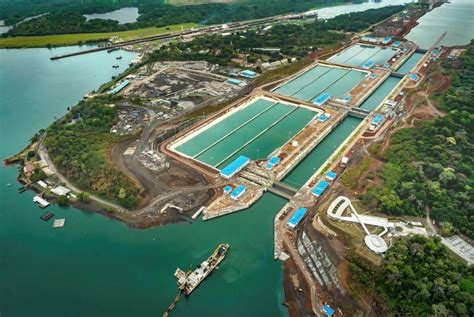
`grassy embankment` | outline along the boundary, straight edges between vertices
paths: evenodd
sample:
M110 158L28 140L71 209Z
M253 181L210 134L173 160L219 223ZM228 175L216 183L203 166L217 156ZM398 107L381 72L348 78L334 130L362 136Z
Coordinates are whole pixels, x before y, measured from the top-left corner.
M153 27L119 32L97 33L88 33L68 34L39 36L23 36L0 38L0 48L38 47L55 46L61 46L81 44L96 41L106 40L113 36L117 36L125 40L130 40L136 38L150 36L169 32L178 31L182 29L189 29L198 25L194 23L185 23L181 24L171 25L164 27Z

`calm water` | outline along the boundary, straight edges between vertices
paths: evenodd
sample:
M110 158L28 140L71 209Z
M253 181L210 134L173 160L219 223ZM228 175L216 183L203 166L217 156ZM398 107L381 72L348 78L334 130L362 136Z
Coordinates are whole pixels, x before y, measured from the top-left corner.
M0 153L2 158L19 150L27 145L27 140L41 128L45 127L56 118L65 113L67 108L77 102L84 95L94 89L98 88L101 84L110 80L112 76L126 69L131 60L135 57L135 53L116 51L109 54L105 51L93 54L80 55L76 57L54 61L50 61L49 57L60 54L91 48L87 46L77 47L71 47L52 49L0 49L0 119L1 129L0 142L1 146ZM115 64L121 65L117 70L111 67ZM115 56L123 56L122 60L116 60Z
M249 210L204 223L185 224L145 230L135 230L96 214L85 213L71 208L49 207L57 216L67 218L66 226L60 230L52 230L51 224L39 220L42 211L31 202L32 193L17 194L16 169L0 167L0 316L160 316L176 293L175 281L172 275L177 266L185 268L190 264L197 265L220 241L232 244L229 256L221 266L191 297L180 302L172 316L286 316L286 311L281 304L283 300L281 265L273 260L272 232L274 215L286 202L280 198L268 193ZM34 133L62 114L85 94L111 78L118 71L111 68L112 64L127 65L134 55L130 53L99 53L52 62L48 58L54 55L78 49L71 47L55 49L0 50L0 154L2 158L23 148ZM314 150L285 180L288 184L301 186L359 123L360 119L349 117ZM437 18L435 22L442 22L452 30L458 21L461 32L450 32L446 40L451 44L462 44L472 37L472 26L456 19ZM320 10L320 17L328 17L351 11L361 11L373 7L400 3L405 1L383 1L379 3L345 6ZM448 6L468 5L459 11L460 16L472 17L472 1L452 0L453 4L434 10L432 14ZM425 35L415 40L419 44L430 38ZM120 62L114 59L115 54L125 56ZM417 32L425 33L417 29L410 34L412 41Z
M345 14L347 13L364 11L370 9L374 9L379 8L390 5L397 5L412 2L408 0L381 0L379 1L369 0L365 2L358 4L350 4L333 7L330 7L317 10L319 18L324 19L329 19L341 14Z
M283 182L294 187L299 188L305 184L308 180L324 163L332 154L352 132L359 124L363 120L350 116L348 116L320 143L283 179Z
M281 263L273 260L273 217L286 202L282 199L268 193L249 210L216 220L141 230L131 229L122 224L99 215L82 212L75 209L52 206L47 210L67 219L66 227L53 231L51 222L46 223L38 219L44 211L32 204L32 192L17 194L16 167L6 168L2 166L0 172L0 315L8 316L160 316L176 294L177 290L173 274L176 267L186 268L191 264L196 265L206 258L219 242L231 243L230 255L221 266L191 297L180 302L172 316L284 316ZM51 62L49 56L77 50L77 46L50 50L46 49L0 50L0 124L1 142L0 153L2 158L19 150L27 144L27 139L40 128L46 126L85 94L111 78L117 71L110 66L118 62L114 57L119 54L124 56L120 63L127 65L135 54L122 52L92 54Z
M333 68L318 65L289 82L277 88L275 92L302 100L312 100L323 93L328 93L337 98L341 98L349 91L359 83L361 82L366 74L363 72L335 67Z
M87 20L96 19L101 19L108 20L106 19L114 20L119 22L119 24L131 23L136 22L139 16L138 8L134 7L127 7L129 8L124 8L117 10L105 13L95 14L87 14L83 16L85 16Z
M422 48L429 49L445 31L449 32L440 44L449 46L454 45L464 45L469 43L474 37L474 0L450 0L450 3L446 3L430 12L419 19L419 23L417 27L412 30L406 37L410 40L415 42Z
M425 54L421 53L416 52L410 56L397 70L398 73L405 74L408 72L410 72L413 68L424 55Z
M393 77L395 76L390 76L360 105L360 108L369 110L373 110L378 107L385 98L401 80L401 78Z
M371 46L353 45L340 53L332 57L328 60L335 63L343 64L351 66L362 66L367 63L373 62L374 64L383 65L393 56L394 56L397 50L390 48L383 49L379 47Z

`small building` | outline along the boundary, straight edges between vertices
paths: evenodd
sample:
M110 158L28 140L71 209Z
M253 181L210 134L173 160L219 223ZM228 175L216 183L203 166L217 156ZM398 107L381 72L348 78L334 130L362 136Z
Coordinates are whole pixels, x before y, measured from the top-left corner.
M343 167L347 166L349 159L348 157L344 156L343 158L342 156L341 162L341 166Z
M49 202L44 199L38 195L33 197L33 202L38 203L41 208L45 208L49 206Z
M331 169L328 173L327 172L325 176L329 181L333 181L337 178L337 174L333 171Z
M223 192L225 194L230 193L232 190L233 189L232 186L228 185L224 187Z
M238 74L242 77L253 79L253 78L257 77L258 74L256 72L249 70L246 70L242 71Z
M333 316L335 311L328 305L323 305L323 311L325 315L329 317Z
M237 200L245 193L246 189L247 188L243 185L239 185L232 191L230 195L231 199Z
M37 184L41 187L45 189L49 188L48 187L48 185L44 182L42 180L39 180L38 182L37 180Z
M383 45L387 45L388 44L392 41L392 37L388 36L386 37L384 37L381 42Z
M121 91L124 88L130 84L130 82L129 80L125 80L123 81L111 91L110 90L110 94L114 95Z
M360 39L363 41L371 43L375 43L374 44L378 42L378 38L373 36L364 36Z
M71 191L71 190L65 187L61 186L54 187L56 188L51 189L51 192L59 196L61 196L69 194Z
M375 64L375 62L371 60L367 60L362 66L363 69L368 69L372 68Z
M230 78L226 80L226 84L227 83L235 85L242 85L243 83L243 81L238 79L232 78Z
M380 125L384 118L384 116L380 114L379 114L377 115L376 115L372 121L372 125L376 126Z
M279 164L280 160L280 158L276 156L274 156L269 159L267 163L265 168L268 170L274 169L273 168L273 167Z
M295 211L288 221L287 226L287 227L291 229L295 229L300 222L306 214L307 213L307 209L303 207L301 207Z
M328 187L330 183L325 180L322 180L318 182L314 188L313 187L312 193L314 196L319 197L323 194Z
M220 175L225 178L229 179L239 172L244 168L250 163L250 158L249 158L245 156L240 156L232 162L221 170Z
M331 94L327 93L323 93L319 95L314 99L312 100L313 104L318 105L316 106L321 106L327 102L331 97Z
M328 119L329 121L330 115L329 113L324 113L322 114L318 117L318 121L322 122L326 122Z

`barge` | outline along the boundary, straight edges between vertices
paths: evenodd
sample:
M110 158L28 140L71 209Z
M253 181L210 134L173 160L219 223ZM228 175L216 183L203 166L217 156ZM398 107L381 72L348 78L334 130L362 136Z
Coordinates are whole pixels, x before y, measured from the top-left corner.
M209 258L202 262L194 271L185 272L178 267L174 275L178 279L177 283L181 293L182 292L186 295L190 295L199 284L212 272L225 257L227 252L229 248L229 244L220 244L214 251Z

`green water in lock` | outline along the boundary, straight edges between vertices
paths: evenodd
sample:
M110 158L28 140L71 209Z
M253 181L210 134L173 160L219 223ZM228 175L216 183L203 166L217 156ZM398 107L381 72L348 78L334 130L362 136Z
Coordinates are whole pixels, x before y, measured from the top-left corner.
M205 149L229 134L237 130L245 124L248 124L269 109L277 104L276 103L265 99L258 99L247 106L236 111L229 116L219 122L208 127L204 127L205 130L200 132L187 141L177 147L176 150L190 156L194 156Z
M308 180L324 163L331 155L347 138L360 123L362 119L350 116L348 116L313 149L291 172L284 177L282 181L286 184L296 188L302 187Z
M285 104L279 103L258 117L250 123L237 130L233 133L201 154L195 157L197 159L210 165L217 166L237 149L243 146L254 138L259 134L286 115L295 110L295 107Z
M383 49L377 46L357 45L353 45L340 53L330 58L329 61L350 66L360 67L368 61L372 61L376 64L381 65L385 64L391 57L395 55L396 51L391 48L387 48Z
M390 92L401 80L401 78L390 76L360 105L360 108L368 110L373 110L379 106L380 104Z
M339 68L331 68L319 65L297 77L291 81L274 90L276 93L296 98L301 100L305 100L309 101L315 98L322 93L328 93L337 98L341 98L354 87L360 83L364 78L366 73L354 70Z
M425 54L421 53L415 52L397 69L397 72L401 74L405 74L411 71L413 68L423 56Z
M238 157L238 156L243 155L255 160L264 159L268 157L273 151L283 145L297 133L309 122L315 117L316 113L305 108L299 108L293 112L282 120L276 125L265 132L253 142L243 148L233 155L219 166L219 168L225 167Z

